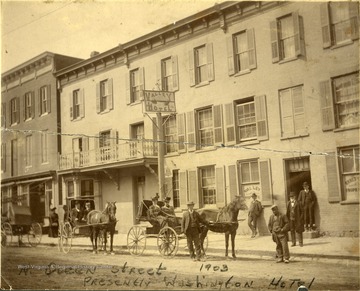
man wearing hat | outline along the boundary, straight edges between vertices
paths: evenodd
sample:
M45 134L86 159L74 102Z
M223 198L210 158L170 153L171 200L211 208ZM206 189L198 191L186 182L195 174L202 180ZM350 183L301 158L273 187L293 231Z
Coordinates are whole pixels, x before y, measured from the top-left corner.
M81 205L79 201L77 201L75 202L75 206L71 211L71 220L73 224L74 224L82 219L82 216Z
M90 201L86 201L85 206L85 208L83 212L83 217L81 218L85 221L87 221L87 217L88 213L92 210L91 207L91 203Z
M200 229L200 222L205 223L200 216L199 213L194 210L194 202L190 201L187 204L188 210L184 211L181 223L181 231L186 234L187 241L187 245L191 258L195 261L200 261L201 252L200 237L199 239ZM194 252L194 243L195 244L196 258Z
M158 204L158 196L153 196L152 198L152 202L153 204L149 207L148 212L148 217L149 221L152 225L157 226L163 227L164 226L166 222L166 218L160 214L163 212Z
M56 237L58 236L59 218L57 213L55 213L56 207L52 207L51 209L50 207L49 223L50 221L49 232L49 237Z
M174 207L170 205L170 203L171 197L165 197L164 202L165 203L163 207L161 208L162 212L165 216L167 220L167 223L172 227L177 225L177 220L175 214Z
M304 218L305 228L308 232L313 227L315 227L313 216L314 214L313 212L315 203L316 201L316 197L312 190L309 189L309 185L307 181L302 184L304 189L300 191L298 198L298 200L301 204L303 208L304 212Z
M296 237L297 235L298 239L300 247L304 246L303 245L303 233L304 229L303 216L303 209L300 203L296 200L295 193L296 192L290 192L290 199L287 203L287 209L286 214L289 220L290 226L291 238L292 242L292 246L296 246Z
M255 237L257 233L256 228L257 230L257 221L262 211L262 207L261 202L257 200L257 196L254 192L251 197L252 197L252 200L250 204L248 215L248 225L252 232L252 236L250 237L254 238Z
M273 213L269 219L268 228L271 234L272 234L272 238L276 245L277 259L278 257L277 263L286 262L284 263L289 263L290 254L289 253L287 233L289 230L289 223L288 219L286 215L280 213L277 206L273 205L271 209Z

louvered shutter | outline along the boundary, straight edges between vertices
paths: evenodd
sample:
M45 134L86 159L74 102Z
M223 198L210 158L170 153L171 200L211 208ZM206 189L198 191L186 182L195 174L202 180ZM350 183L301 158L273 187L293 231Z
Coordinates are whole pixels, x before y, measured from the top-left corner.
M223 167L216 167L216 206L219 207L224 207L226 204L226 200L225 181L225 168Z
M213 52L213 44L211 43L207 43L209 44L206 44L207 55L207 59L208 75L208 81L213 81L215 76L214 75L214 69Z
M301 33L300 22L300 17L298 13L299 12L294 12L292 15L294 31L295 50L295 55L297 56L306 54L304 52L304 48L303 37Z
M125 74L125 84L126 100L126 104L130 104L132 103L131 96L131 89L130 78L130 74L131 73L127 72Z
M234 57L234 50L233 41L233 37L232 35L226 38L227 47L227 51L228 69L228 75L232 75L235 74Z
M300 87L296 87L292 89L293 109L294 126L295 134L302 134L306 133L305 115L304 101L303 94L303 88L301 85Z
M38 108L39 112L39 116L41 116L43 112L42 111L42 104L41 93L41 89L36 90L38 91L38 99L39 103ZM10 114L11 112L11 107L10 108ZM11 105L11 103L9 104Z
M235 127L234 109L234 105L233 103L229 103L224 105L225 111L225 141L227 145L232 145L236 144Z
M80 89L79 92L79 103L80 101L79 108L80 112L79 113L80 117L83 118L85 117L85 106L84 93L84 89Z
M335 122L334 109L332 93L331 82L330 80L326 80L328 81L323 81L319 83L320 91L321 110L322 124L322 129L323 131L335 129Z
M331 46L332 43L331 38L330 18L329 13L329 3L327 2L325 2L320 4L320 16L322 31L323 48L327 48Z
M186 209L187 207L187 202L188 198L187 193L187 175L186 171L180 171L179 174L179 182L180 208L182 209Z
M24 106L23 107L24 111L23 109L23 121L27 120L26 119L27 108L26 95L26 94L24 94L22 99L23 99Z
M97 113L100 113L101 111L101 104L100 106L101 99L100 84L101 83L96 83L96 109Z
M280 58L279 54L279 50L278 31L278 27L277 20L270 22L270 36L271 40L272 58L272 63L279 62Z
M194 202L196 208L200 208L201 206L199 202L198 186L197 181L197 170L195 169L188 171L188 176L189 194L189 200Z
M292 90L289 89L281 91L280 96L281 113L281 117L282 125L281 123L282 133L282 137L292 136L294 133L293 115L292 104L291 91Z
M165 190L164 188L165 196L166 197L168 196L172 198L173 201L173 192L172 177L165 177L164 182Z
M238 176L236 168L237 168L237 165L231 165L229 166L228 166L229 184L230 200L234 198L233 197L238 195Z
M255 39L255 35L254 28L252 28L246 30L247 40L248 47L249 61L249 68L251 69L255 69L257 65L256 60L256 54Z
M108 110L112 110L113 108L113 79L111 78L109 78L107 83L108 89L107 107Z
M338 180L337 170L336 157L336 153L334 152L330 152L332 153L329 153L325 156L326 168L327 183L328 189L327 188L328 196L328 201L331 202L339 202L340 200L340 192Z
M175 91L179 90L179 85L178 68L178 58L177 56L173 56L171 57L172 67L172 91Z
M260 95L262 96L256 96L254 97L255 107L255 111L257 130L257 139L261 141L262 140L266 140L269 138L268 134L267 117L266 100L266 96L264 95Z
M156 90L162 90L162 61L156 63Z
M140 101L144 100L145 81L145 76L144 67L140 67L139 70L139 82L140 82L139 86L140 92L140 96L139 94Z
M213 106L213 115L214 133L214 142L216 146L220 146L223 142L223 138L222 121L222 104Z
M187 127L187 142L188 146L187 147L189 152L197 150L196 149L196 142L195 127L194 112L192 111L188 112L187 113L187 119L186 123Z
M351 25L351 39L354 40L358 39L359 37L359 5L358 1L354 1L352 2L348 2L349 8L349 13Z
M20 122L20 98L18 97L16 97L16 108L17 112L16 121L19 125Z
M73 110L74 109L73 106L73 92L72 92L70 93L69 94L69 100L70 116L70 120L73 120L74 119Z
M34 118L35 116L35 92L33 91L30 93L31 97L31 117Z
M195 86L195 65L194 50L190 50L189 53L189 70L190 86Z
M259 168L260 178L262 197L262 203L264 206L267 205L272 205L273 203L272 184L271 175L270 160L268 159L260 159L259 162Z
M185 113L181 113L176 115L177 128L178 138L178 151L181 152L186 152L185 141Z

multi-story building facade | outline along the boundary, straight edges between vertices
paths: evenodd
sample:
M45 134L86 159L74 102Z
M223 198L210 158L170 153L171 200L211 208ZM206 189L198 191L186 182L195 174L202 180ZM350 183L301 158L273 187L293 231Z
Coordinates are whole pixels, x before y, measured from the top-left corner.
M175 207L180 213L188 200L193 200L197 207L222 207L236 195L241 195L248 199L255 191L265 208L260 220L260 233L267 233L266 225L271 212L269 206L276 203L283 212L291 190L298 194L306 180L316 194L315 221L321 232L350 235L359 232L359 40L359 8L357 3L348 2L312 3L290 2L227 2L218 5L56 72L61 90L61 127L63 132L58 174L61 178L63 194L60 203L73 196L93 196L99 209L106 200L117 200L118 230L124 232L135 222L137 207L142 199L148 199L158 191L158 147L165 146L165 193L171 196ZM158 140L154 116L143 112L143 89L175 92L176 114L167 114L163 108L165 142ZM240 223L239 233L249 232L246 221Z
M44 217L49 215L49 205L57 205L59 195L56 171L58 166L58 154L60 147L60 101L54 72L81 60L76 58L46 52L2 74L1 124L2 130L1 153L1 181L2 213L6 214L11 203L29 206L34 220L42 223Z

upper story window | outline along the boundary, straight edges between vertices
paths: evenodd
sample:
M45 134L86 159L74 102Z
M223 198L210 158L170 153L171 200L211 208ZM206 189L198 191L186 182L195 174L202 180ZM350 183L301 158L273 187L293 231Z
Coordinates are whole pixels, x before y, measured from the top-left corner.
M280 103L281 111L281 137L290 137L302 135L307 134L307 129L305 121L305 110L303 92L303 85L281 90L279 92Z
M240 141L242 141L256 138L257 134L256 123L255 104L252 100L248 102L242 103L236 105L237 129L237 131Z
M359 202L359 182L360 178L359 163L359 159L360 149L358 145L353 147L342 148L339 150L340 158L340 170L342 185L343 199L341 200L348 201L354 201Z
M136 103L140 102L143 98L144 82L144 69L145 68L141 67L130 71L130 72L128 76L126 76L126 82L127 100L127 104Z
M100 133L99 143L99 147L110 147L111 143L110 132L110 130L106 131Z
M24 120L28 120L34 118L35 108L35 102L34 93L32 92L26 92L24 96Z
M72 92L70 98L70 116L71 120L79 119L84 117L84 111L85 107L84 100L84 90L82 89L77 89Z
M113 81L111 78L104 80L100 81L102 82L97 83L97 98L96 103L97 113L107 112L113 109Z
M68 198L73 197L74 197L75 193L74 181L68 181L67 184L67 196Z
M282 60L287 60L297 58L298 56L305 55L305 47L302 27L301 23L302 19L296 11L294 13L277 18L275 21L270 22L271 41L272 55L272 59L273 63L278 62Z
M320 83L322 126L323 130L329 130L337 128L343 128L359 126L359 108L360 104L359 89L359 72L357 72L346 75L335 77L330 80L324 81Z
M144 139L144 125L143 123L139 123L131 126L131 138L134 139L140 140Z
M164 91L175 91L179 89L178 80L178 61L177 56L172 56L161 60L157 68L157 82L159 82L159 87Z
M323 47L325 48L330 47L334 45L339 45L349 43L359 38L359 7L357 1L351 2L344 1L344 2L328 2L320 4L320 11L322 30Z
M5 127L6 125L6 103L1 103L1 127Z
M213 117L212 108L206 108L208 109L203 109L198 111L197 114L198 134L199 146L200 148L204 148L210 146L212 146L214 143L213 121Z
M46 85L48 86L44 86L39 89L39 115L44 115L42 114L50 113L50 105L51 107L50 101L51 97L50 92L50 85Z
M195 48L191 51L189 53L190 82L190 86L193 86L201 84L206 84L209 82L214 80L214 74L213 53L213 49L212 42Z
M216 204L216 194L215 173L215 167L213 166L208 166L210 167L206 167L200 168L200 176L201 178L200 183L202 200L204 205L211 205Z
M227 40L228 64L228 71L229 75L240 73L248 72L252 69L256 68L256 59L255 44L254 29L248 29L230 36Z
M164 130L165 140L166 152L167 154L177 152L178 149L177 144L177 128L176 117L173 115L168 118L165 118Z
M20 102L19 97L15 97L10 100L10 123L11 125L16 124L20 122Z

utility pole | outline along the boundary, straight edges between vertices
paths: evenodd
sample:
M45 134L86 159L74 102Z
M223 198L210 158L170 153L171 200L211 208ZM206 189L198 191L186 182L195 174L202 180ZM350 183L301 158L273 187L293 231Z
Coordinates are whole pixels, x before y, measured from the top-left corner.
M158 165L159 191L160 199L164 201L165 195L165 172L164 157L165 153L164 134L162 116L161 112L157 112L157 117L158 137Z

